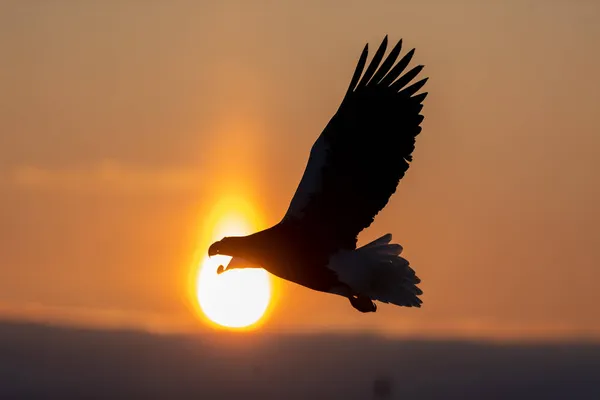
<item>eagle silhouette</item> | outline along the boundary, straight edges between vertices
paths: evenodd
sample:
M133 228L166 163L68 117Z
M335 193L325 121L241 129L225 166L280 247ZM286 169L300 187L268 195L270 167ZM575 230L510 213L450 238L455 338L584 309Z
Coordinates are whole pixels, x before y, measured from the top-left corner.
M428 78L410 84L424 68L421 64L405 72L414 54L414 49L410 50L397 63L402 47L401 39L383 60L389 39L386 35L367 68L368 44L364 48L346 93L338 109L312 147L306 169L284 217L277 225L247 236L227 237L210 245L208 252L209 256L220 254L233 257L227 267L219 266L217 272L222 273L233 269L260 267L281 278L317 291L335 294L348 298L352 306L362 312L374 312L378 308L373 300L408 307L421 307L421 291L417 286L420 281L406 259L400 256L403 246L391 243L392 235L387 234L364 246L357 248L357 237L360 232L371 225L375 217L386 205L409 167L415 147L415 138L421 131L423 102L428 93L417 94Z

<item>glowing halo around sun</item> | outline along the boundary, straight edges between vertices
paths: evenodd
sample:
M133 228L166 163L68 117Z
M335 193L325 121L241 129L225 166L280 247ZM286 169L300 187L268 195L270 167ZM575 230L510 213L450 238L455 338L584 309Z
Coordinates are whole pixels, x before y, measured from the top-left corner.
M227 265L231 257L218 255L211 257L205 256L201 263L196 283L196 292L198 304L204 316L214 323L223 327L238 329L251 327L261 320L267 311L271 298L271 282L268 273L263 269L253 268L228 271L220 275L216 272L219 265ZM257 216L236 201L236 207L229 206L221 207L217 210L211 234L212 241L219 240L225 236L236 236L250 234Z

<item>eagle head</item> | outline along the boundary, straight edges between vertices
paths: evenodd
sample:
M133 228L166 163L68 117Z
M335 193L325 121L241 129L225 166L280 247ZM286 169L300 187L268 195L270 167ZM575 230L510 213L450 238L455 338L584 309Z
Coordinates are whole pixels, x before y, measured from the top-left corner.
M209 247L208 252L208 256L211 257L217 255L226 255L233 256L236 251L237 246L232 239L236 239L237 238L225 237L222 240L215 242Z
M219 274L227 270L241 268L256 268L258 265L249 261L243 257L248 255L247 243L244 242L245 237L224 237L223 239L214 243L209 247L208 252L209 257L220 255L231 256L232 258L226 268L220 265L217 271Z

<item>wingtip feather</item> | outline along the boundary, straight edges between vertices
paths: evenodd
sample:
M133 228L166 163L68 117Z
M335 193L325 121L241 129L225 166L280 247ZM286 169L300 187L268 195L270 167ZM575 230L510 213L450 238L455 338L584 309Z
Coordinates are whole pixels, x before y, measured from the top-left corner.
M387 34L382 41L379 47L375 53L365 73L357 87L357 88L366 86L374 75L382 60L387 48L388 41Z
M423 66L422 65L418 65L410 70L402 76L392 84L390 86L392 89L399 92L403 87L409 83L420 73L423 68Z
M369 83L380 84L383 79L386 75L392 68L398 57L401 51L402 47L402 39L400 39L389 53L386 59L381 65Z
M380 84L385 85L391 85L403 72L410 62L416 50L413 48L403 56L399 62L382 78Z
M358 61L357 65L346 94L350 93L354 90L358 83L366 62L368 55L368 48L369 46L367 42L364 48Z
M426 83L428 79L429 78L424 78L413 84L405 88L399 92L399 95L408 96L412 96L420 90Z

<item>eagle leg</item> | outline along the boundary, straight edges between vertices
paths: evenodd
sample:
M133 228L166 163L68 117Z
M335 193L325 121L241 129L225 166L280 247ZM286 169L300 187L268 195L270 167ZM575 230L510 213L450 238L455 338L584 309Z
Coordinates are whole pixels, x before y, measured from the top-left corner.
M376 312L377 308L376 304L367 296L358 295L356 296L352 296L348 297L352 306L359 311L364 313L371 312Z

